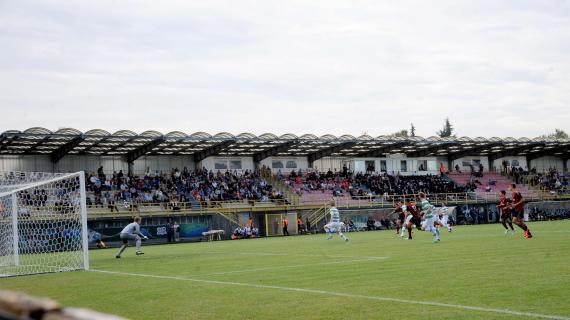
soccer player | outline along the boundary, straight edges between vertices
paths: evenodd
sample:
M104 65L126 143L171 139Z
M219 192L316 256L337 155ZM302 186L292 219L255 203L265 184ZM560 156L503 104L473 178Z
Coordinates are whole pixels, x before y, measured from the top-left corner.
M524 200L520 192L516 191L516 184L512 183L510 188L512 193L512 204L511 204L513 215L513 223L520 227L524 232L524 237L528 239L533 237L530 231L524 222Z
M509 226L511 234L513 234L514 236L515 231L513 226L512 223L511 216L510 201L506 196L506 192L505 190L501 190L499 196L499 204L496 206L500 209L501 215L500 220L505 229L505 235L509 233L509 229L507 226L507 222Z
M404 235L404 229L403 225L405 220L405 214L402 208L403 203L400 201L396 203L393 213L398 214L398 216L396 220L396 235L400 234L400 230L402 230L402 232L400 236L403 237Z
M448 222L449 220L449 214L448 212L449 208L444 204L439 210L438 220L435 222L447 228L448 232L452 232L453 230L451 226Z
M405 240L412 240L412 226L415 225L418 230L421 230L421 217L419 212L416 208L415 203L409 200L406 200L406 204L401 206L401 207L405 214L405 221L404 225L408 232L408 238ZM403 236L404 230L402 230L402 238Z
M440 219L438 217L435 213L435 209L434 206L430 204L426 197L425 193L421 192L420 191L419 196L421 213L425 220L422 225L422 229L426 231L431 232L434 237L433 242L434 243L440 242L440 235L439 231L435 226L436 221Z
M346 241L350 241L342 232L342 228L344 227L344 223L340 219L340 214L338 210L335 206L336 206L336 202L333 198L330 203L331 208L330 209L330 213L331 217L329 222L324 227L327 234L327 240L332 239L334 232L338 233L341 238Z
M116 258L121 258L121 255L127 247L130 240L135 240L136 244L136 256L144 254L141 250L141 242L143 239L145 240L149 239L140 232L140 226L141 218L137 216L132 223L128 224L120 233L120 237L123 243L118 254L117 253Z

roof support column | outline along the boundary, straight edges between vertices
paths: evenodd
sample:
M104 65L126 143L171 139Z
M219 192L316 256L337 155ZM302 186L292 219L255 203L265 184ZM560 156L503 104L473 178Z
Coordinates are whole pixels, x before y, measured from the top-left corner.
M131 175L133 174L134 162L135 160L149 152L150 152L159 145L165 141L165 139L162 135L149 142L128 153L124 157L128 165L128 174Z

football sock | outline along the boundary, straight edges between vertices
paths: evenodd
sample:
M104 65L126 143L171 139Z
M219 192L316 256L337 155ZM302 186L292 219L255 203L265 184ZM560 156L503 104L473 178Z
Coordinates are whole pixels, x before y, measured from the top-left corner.
M126 245L124 244L123 244L120 249L119 254L118 252L118 256L122 256L121 255L124 251L126 249Z

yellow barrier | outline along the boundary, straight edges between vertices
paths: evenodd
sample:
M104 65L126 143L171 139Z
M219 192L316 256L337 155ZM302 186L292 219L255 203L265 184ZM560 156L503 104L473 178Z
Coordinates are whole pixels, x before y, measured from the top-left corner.
M265 202L245 200L239 201L212 201L193 203L140 203L132 205L127 208L119 206L120 210L111 212L110 206L88 206L88 215L90 219L105 218L129 218L135 215L147 216L182 215L199 215L220 213L225 214L233 214L241 212L269 212L289 210L313 210L318 211L323 208L328 200L321 199L317 201L292 203L284 200L278 200ZM337 197L337 208L383 208L392 207L399 201L405 199L418 200L418 194L410 194L406 195L395 195L368 197ZM485 203L498 203L498 193L479 194L475 193L446 193L427 195L431 203L437 206L444 204L455 205ZM526 201L537 201L570 200L570 193L558 194L538 192L522 193Z

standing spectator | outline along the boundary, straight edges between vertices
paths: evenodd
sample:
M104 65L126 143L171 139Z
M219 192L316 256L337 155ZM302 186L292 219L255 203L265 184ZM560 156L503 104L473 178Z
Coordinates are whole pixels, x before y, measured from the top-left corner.
M179 224L175 221L173 226L174 230L174 240L175 242L179 242L180 240L180 236L181 228Z
M286 216L282 219L283 235L285 236L289 236L288 227L288 221Z
M305 227L301 218L302 217L298 217L297 220L297 225L299 234L302 234L306 232Z
M105 175L103 170L103 166L100 166L97 171L99 180L103 182L105 181Z
M170 243L173 241L174 235L174 225L170 219L169 221L166 228L167 228L167 242Z
M311 232L311 227L310 222L308 218L308 216L305 221L305 224L307 232L308 233L310 234Z

